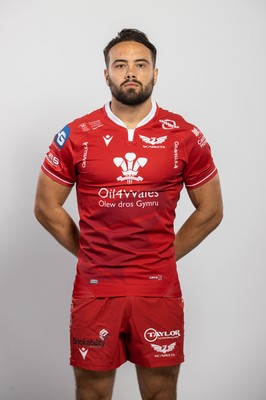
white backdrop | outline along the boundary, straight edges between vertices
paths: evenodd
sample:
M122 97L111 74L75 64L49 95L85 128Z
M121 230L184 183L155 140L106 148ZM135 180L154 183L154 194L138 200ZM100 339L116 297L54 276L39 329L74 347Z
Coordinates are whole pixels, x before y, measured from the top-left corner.
M153 97L162 107L175 111L201 128L211 144L222 182L225 210L224 222L203 244L178 264L186 307L186 359L180 375L178 392L179 400L264 400L266 396L265 372L266 368L265 255L265 168L266 56L266 2L262 0L166 0L157 2L148 0L98 2L87 0L0 0L1 83L1 199L0 217L1 229L0 252L1 259L0 280L0 400L74 400L74 383L72 371L68 364L68 331L70 299L75 270L75 260L46 233L33 217L33 204L37 178L44 155L54 135L69 121L103 105L111 97L103 79L104 62L101 49L124 27L134 27L145 31L158 48L159 79ZM140 400L133 364L128 363L118 370L114 400ZM177 216L177 228L191 209L184 190ZM67 204L69 212L77 218L74 190Z

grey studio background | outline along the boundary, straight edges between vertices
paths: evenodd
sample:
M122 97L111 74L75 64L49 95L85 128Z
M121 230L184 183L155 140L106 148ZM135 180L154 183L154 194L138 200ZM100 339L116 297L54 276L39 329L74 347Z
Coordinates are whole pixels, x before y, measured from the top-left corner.
M188 0L95 2L87 0L0 0L1 82L1 196L0 219L1 229L0 252L1 259L0 274L0 400L74 400L74 382L69 362L68 330L70 301L76 260L55 242L33 217L33 206L36 182L44 155L54 135L70 121L104 104L111 97L103 79L104 62L101 49L123 27L135 27L146 32L158 48L159 77L153 97L161 106L178 113L201 128L212 147L215 160L220 172L225 208L225 217L221 226L199 248L179 262L179 271L186 308L186 360L179 375L178 400L262 400L266 398L265 305L265 184L266 40L266 3L262 0ZM118 400L140 400L134 366L128 362L118 370L113 399ZM184 189L177 215L176 229L181 224L191 209ZM68 211L77 219L74 190L67 204Z

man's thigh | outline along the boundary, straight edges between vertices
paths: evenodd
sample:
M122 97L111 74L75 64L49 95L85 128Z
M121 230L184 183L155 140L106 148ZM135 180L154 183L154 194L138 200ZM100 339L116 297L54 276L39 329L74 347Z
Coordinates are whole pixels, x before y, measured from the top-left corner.
M113 389L115 377L115 370L105 371L92 371L75 368L74 367L74 371L76 383L76 400L111 400L112 396Z
M137 376L141 395L143 400L176 400L177 382L180 367L179 365L167 367L153 368L149 368L141 366L136 365Z

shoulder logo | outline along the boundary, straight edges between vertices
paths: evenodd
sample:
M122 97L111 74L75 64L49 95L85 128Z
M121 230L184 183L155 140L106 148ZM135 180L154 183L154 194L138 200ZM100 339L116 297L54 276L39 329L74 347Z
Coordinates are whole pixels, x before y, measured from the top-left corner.
M86 132L90 130L90 128L87 123L81 123L79 126L80 129L84 132Z
M46 155L46 157L47 161L51 164L54 170L58 171L62 170L62 166L61 166L59 158L56 155L51 149Z
M175 121L174 120L166 119L162 119L158 121L162 123L162 128L166 130L174 129L178 129L180 127L178 126L177 126Z
M117 181L127 181L128 184L132 184L133 181L141 181L144 179L140 176L137 176L139 171L139 167L144 167L148 161L147 158L141 157L137 158L136 154L134 153L126 153L124 158L122 157L116 157L112 160L117 167L121 167L122 171L122 175L118 177L117 176Z
M108 146L113 138L113 136L107 135L105 136L103 136L104 141L106 145L107 146Z
M94 121L84 122L79 125L79 127L82 131L86 132L91 130L95 130L103 126L102 122L99 120Z
M203 148L207 143L206 139L202 132L198 129L195 126L192 130L193 134L195 135L198 140L197 142L200 147Z
M159 138L153 137L149 137L141 135L138 136L142 139L142 141L148 144L155 145L161 144L164 143L167 138L167 136L157 137Z
M56 145L60 148L64 148L63 147L70 133L70 129L68 125L67 126L62 129L64 130L62 130L55 136L54 141Z

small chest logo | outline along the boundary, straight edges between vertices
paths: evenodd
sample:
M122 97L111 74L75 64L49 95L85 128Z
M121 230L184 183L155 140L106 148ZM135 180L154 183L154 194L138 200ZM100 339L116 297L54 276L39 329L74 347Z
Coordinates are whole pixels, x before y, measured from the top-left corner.
M142 139L142 141L153 146L164 143L167 138L167 136L157 137L159 138L153 137L149 137L141 135L138 136Z
M173 120L167 119L163 119L159 121L162 123L162 128L166 130L177 129L180 127L178 126L177 126L175 121Z
M117 176L117 181L127 181L128 184L132 184L133 181L141 181L144 179L140 176L138 176L139 168L145 166L147 162L147 158L141 157L137 157L135 153L126 153L124 158L120 157L116 157L112 160L117 167L121 167L122 171L122 175L118 177Z
M113 138L113 136L107 135L105 136L103 136L104 141L106 145L107 146L108 146Z

